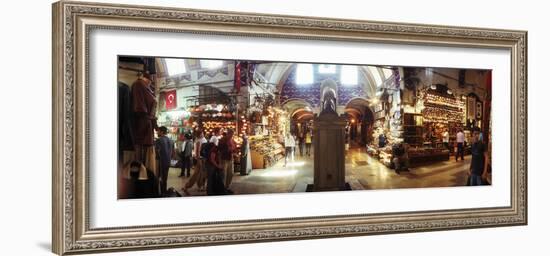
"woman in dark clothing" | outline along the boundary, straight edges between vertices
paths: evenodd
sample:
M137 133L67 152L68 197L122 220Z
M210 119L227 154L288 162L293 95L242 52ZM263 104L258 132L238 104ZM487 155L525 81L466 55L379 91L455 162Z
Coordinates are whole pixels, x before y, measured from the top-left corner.
M208 151L208 157L205 162L206 167L208 176L207 179L207 195L222 195L226 194L224 183L223 167L221 161L221 157L217 146L214 143L210 142L205 145Z
M299 132L298 136L299 146L299 151L301 158L303 155L305 145L305 141L304 134L305 133Z

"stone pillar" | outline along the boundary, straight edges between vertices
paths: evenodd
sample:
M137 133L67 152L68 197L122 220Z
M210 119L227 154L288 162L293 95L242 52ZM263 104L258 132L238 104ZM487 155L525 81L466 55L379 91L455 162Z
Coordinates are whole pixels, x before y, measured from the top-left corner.
M314 117L314 134L313 138L314 154L314 180L313 191L327 191L350 190L345 181L345 131L346 119L334 113L327 113Z
M329 79L322 82L320 114L315 116L314 121L313 137L314 157L314 178L313 191L326 191L347 190L345 179L345 128L347 121L345 117L338 115L337 110L337 84L333 81Z

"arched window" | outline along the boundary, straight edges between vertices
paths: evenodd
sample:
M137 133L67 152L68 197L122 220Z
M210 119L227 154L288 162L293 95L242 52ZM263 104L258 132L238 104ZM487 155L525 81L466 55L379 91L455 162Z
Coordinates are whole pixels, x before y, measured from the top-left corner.
M324 74L334 74L336 71L336 65L323 64L319 64L318 67L318 72Z
M357 66L347 65L343 65L341 68L341 74L340 72L341 78L341 84L350 86L351 85L357 85L358 83L358 70Z
M311 64L299 64L297 65L296 76L296 84L301 85L312 84L314 80L313 73L313 65Z
M167 58L163 60L165 60L167 71L169 76L172 76L180 74L186 73L186 71L185 60L183 59Z

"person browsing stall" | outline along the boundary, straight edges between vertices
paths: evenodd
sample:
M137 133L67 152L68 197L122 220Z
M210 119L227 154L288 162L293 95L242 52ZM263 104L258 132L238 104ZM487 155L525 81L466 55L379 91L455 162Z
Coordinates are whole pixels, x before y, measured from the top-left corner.
M234 167L233 154L236 153L236 145L233 139L234 133L233 129L228 129L223 137L219 140L218 147L223 168L224 175L225 179L225 183L224 184L226 189L230 192L232 191L229 188L231 184L234 171Z
M456 135L456 138L457 150L455 154L455 161L459 161L458 160L460 154L461 160L464 160L464 148L465 136L462 130L463 129L459 129Z
M174 157L174 142L167 136L168 130L164 125L157 130L158 138L155 142L155 146L157 154L159 161L160 170L159 175L161 186L161 193L165 194L167 187L167 183L168 173L170 166L171 159Z
M287 133L284 140L285 146L285 161L284 166L285 168L287 164L289 159L292 159L293 161L293 157L292 156L295 145L295 140L293 135L289 132L290 133Z

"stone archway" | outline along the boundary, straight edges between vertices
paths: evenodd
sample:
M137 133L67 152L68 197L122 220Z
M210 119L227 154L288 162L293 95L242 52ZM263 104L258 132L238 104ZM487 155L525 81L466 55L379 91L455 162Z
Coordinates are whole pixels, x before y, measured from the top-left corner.
M310 122L313 118L315 113L318 113L317 109L313 107L310 103L303 99L294 98L286 101L281 104L282 108L286 110L289 115L290 123L290 131L295 134L303 133L309 128Z
M350 133L349 131L350 140L362 146L372 141L372 129L374 122L374 114L370 107L370 100L362 97L357 97L352 99L346 103L345 112L348 116L350 124Z

